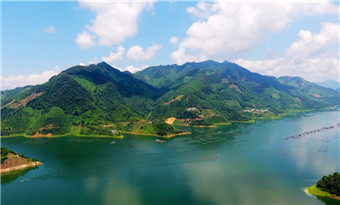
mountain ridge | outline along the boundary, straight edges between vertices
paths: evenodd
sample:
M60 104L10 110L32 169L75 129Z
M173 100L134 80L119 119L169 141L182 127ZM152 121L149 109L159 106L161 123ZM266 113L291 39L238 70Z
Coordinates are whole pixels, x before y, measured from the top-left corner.
M313 82L316 84L324 87L329 88L336 90L340 88L340 82L334 80L328 79L328 80L320 82Z
M198 126L209 126L220 123L228 123L232 121L247 121L260 118L270 118L277 117L283 113L298 110L319 109L339 105L339 93L335 91L311 83L301 78L291 77L282 77L278 78L254 73L236 64L225 61L221 63L210 60L199 63L187 63L180 65L153 66L134 74L122 72L104 62L87 66L74 66L53 77L47 82L41 85L18 88L8 91L1 91L2 113L2 135L10 135L24 133L28 135L43 134L63 135L67 134L82 135L99 135L118 136L125 132L164 136L184 133L164 121L168 118L176 118L175 124Z

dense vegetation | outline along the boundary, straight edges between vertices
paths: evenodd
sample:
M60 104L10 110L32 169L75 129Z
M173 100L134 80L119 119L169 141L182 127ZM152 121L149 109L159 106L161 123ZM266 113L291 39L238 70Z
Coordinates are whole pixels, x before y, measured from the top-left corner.
M268 118L275 117L282 113L294 110L319 109L339 105L339 92L316 85L297 77L285 77L277 78L253 73L235 64L227 62L220 63L212 61L206 61L201 63L187 63L180 66L174 65L151 67L134 74L119 71L104 62L87 66L74 66L53 77L47 82L41 85L24 87L1 92L1 131L2 135L21 134L59 135L68 134L91 135L107 135L116 136L123 132L130 132L161 135L174 134L180 132L171 125L164 123L165 119L173 117L194 126L207 126L217 123L224 123L232 121L246 121L258 118Z
M332 175L325 176L320 180L318 181L316 187L323 191L327 192L331 194L336 194L334 195L340 196L340 174L336 172Z
M32 159L27 157L22 154L19 154L13 151L3 147L1 147L1 164L3 164L3 162L11 156L16 155L21 158L23 158L29 161L38 161L34 159Z

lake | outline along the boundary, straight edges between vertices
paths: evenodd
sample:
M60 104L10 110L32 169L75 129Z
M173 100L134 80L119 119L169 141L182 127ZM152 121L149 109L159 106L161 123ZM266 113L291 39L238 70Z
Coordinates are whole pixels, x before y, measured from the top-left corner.
M95 138L91 137L69 137L30 139L22 137L2 138L2 146L43 162L41 166L32 170L19 171L1 176L1 192L2 204L168 204L313 204L334 204L339 201L307 195L303 190L314 184L323 176L339 170L339 110L318 112L293 113L277 120L259 120L253 123L235 123L231 125L208 128L178 127L194 133L190 135L176 137L161 144L154 143L155 137L126 135L124 139ZM333 129L323 129L318 132L302 135L303 133L335 125Z

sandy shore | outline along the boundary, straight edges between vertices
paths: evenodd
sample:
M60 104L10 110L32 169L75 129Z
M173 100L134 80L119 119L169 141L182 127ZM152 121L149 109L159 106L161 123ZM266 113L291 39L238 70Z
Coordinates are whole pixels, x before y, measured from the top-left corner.
M134 132L121 132L123 133L137 135L152 136L154 136L164 138L171 138L177 136L184 135L188 135L193 133L190 132L185 132L173 134L169 134L169 135L162 136L155 134L142 133Z
M186 135L193 134L190 132L181 132L183 133L172 134L164 136L160 136L160 137L167 138L171 138L175 136Z
M28 168L33 167L34 167L38 166L42 164L41 162L30 162L32 163L24 164L16 166L3 169L0 170L1 175L2 173L6 173L14 171Z

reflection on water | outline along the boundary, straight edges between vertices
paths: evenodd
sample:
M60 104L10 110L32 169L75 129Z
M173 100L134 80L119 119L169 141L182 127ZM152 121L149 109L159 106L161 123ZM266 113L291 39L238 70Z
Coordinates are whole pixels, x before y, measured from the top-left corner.
M318 197L316 198L325 204L332 205L339 205L339 201L337 200L332 199L324 197Z
M31 168L22 169L24 170L19 170L7 173L5 173L1 174L1 185L3 185L11 182L15 180L19 177L22 176L22 177L28 172L31 170L39 168L40 167L29 167ZM30 180L31 179L27 179L25 180L20 181L23 182Z
M252 123L235 123L231 125L214 128L201 128L179 127L193 133L192 135L176 137L162 144L154 143L154 137L126 135L125 139L116 139L113 145L112 139L84 137L65 137L49 139L4 138L2 142L4 146L45 162L39 168L13 178L9 177L2 179L2 204L24 203L29 204L62 204L66 203L77 204L275 204L329 204L334 201L306 195L303 191L306 187L313 185L323 176L339 170L339 127L298 138L282 139L317 128L336 124L339 120L339 111L328 111L315 113L296 113L279 120L263 120ZM16 197L19 191L23 197ZM20 183L24 179L32 180Z

